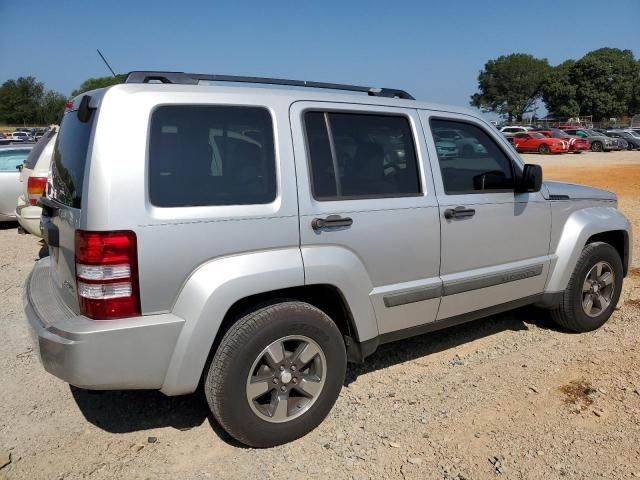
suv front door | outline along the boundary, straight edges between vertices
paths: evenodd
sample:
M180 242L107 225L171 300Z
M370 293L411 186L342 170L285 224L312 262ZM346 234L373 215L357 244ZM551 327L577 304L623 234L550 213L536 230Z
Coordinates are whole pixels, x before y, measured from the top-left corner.
M426 147L417 110L354 104L314 102L297 102L292 105L290 114L294 146L299 199L301 248L307 284L329 284L338 286L349 300L354 316L367 312L377 319L377 324L363 332L359 331L360 340L426 323L435 320L440 300L440 234L439 215L430 170L424 168Z
M549 248L551 219L550 205L540 193L515 193L515 182L523 167L514 158L505 140L482 122L470 116L437 112L419 111L425 130L441 220L441 242L442 248L440 272L443 283L443 296L437 317L438 320L449 318L531 297L543 291L550 264ZM437 147L438 131L457 130L465 142L460 141L455 155L442 156Z

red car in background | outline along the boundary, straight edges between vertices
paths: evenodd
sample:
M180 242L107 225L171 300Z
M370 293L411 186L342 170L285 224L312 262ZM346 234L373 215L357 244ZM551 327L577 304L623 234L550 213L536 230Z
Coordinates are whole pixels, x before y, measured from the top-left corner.
M592 144L587 140L577 136L573 136L568 134L562 130L558 129L551 129L549 130L538 130L537 132L547 137L560 139L568 142L569 148L569 152L572 152L578 154L584 151L590 150Z
M526 133L518 133L512 136L514 146L518 152L537 152L542 154L565 153L569 151L569 143L563 140L546 136L538 132L528 132Z

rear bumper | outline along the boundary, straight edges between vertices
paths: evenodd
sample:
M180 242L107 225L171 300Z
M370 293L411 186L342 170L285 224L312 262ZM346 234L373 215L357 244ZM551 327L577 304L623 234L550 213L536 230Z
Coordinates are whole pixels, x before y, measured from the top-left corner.
M71 384L85 389L159 389L163 384L166 372L179 334L184 321L173 314L163 314L108 321L95 321L74 313L60 300L51 283L49 258L44 258L36 263L26 283L23 296L24 310L31 328L32 338L45 370Z
M40 228L40 222L42 210L39 206L26 205L21 196L18 200L18 205L16 209L16 218L21 226L29 233L42 238L42 234Z

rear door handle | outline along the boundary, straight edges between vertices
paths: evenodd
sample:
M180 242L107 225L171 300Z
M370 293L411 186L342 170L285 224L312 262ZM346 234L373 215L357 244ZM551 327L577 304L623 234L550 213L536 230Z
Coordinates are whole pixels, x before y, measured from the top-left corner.
M348 217L342 217L338 215L331 215L325 218L315 218L312 220L311 225L314 230L320 230L324 228L331 228L348 227L353 224L353 220Z
M475 209L467 208L463 206L458 206L453 209L449 208L444 211L444 218L449 219L462 218L471 217L475 215Z

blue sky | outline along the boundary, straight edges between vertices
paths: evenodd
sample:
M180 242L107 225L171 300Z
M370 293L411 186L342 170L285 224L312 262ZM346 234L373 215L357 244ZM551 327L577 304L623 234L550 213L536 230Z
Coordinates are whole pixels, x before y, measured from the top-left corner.
M117 72L146 69L266 76L404 88L419 99L468 106L469 96L476 91L478 73L488 59L514 52L530 53L556 64L568 58L578 58L588 51L605 46L631 49L640 57L640 0L617 0L613 3L585 0L579 2L538 0L534 2L461 0L404 2L400 1L255 1L105 1L99 2L23 0L19 3L0 0L0 45L4 46L0 66L0 82L19 76L33 75L48 86L67 95L85 79L109 74L96 53L99 47Z

